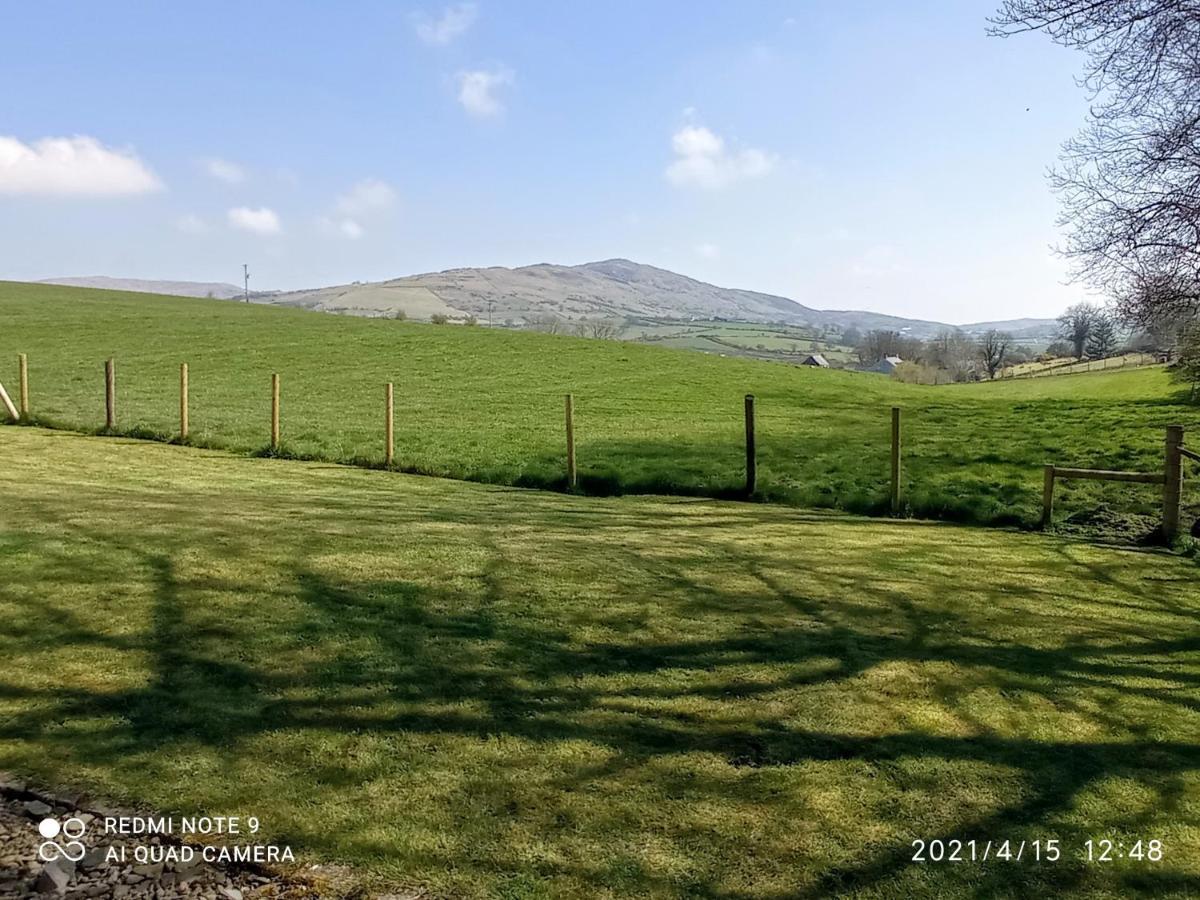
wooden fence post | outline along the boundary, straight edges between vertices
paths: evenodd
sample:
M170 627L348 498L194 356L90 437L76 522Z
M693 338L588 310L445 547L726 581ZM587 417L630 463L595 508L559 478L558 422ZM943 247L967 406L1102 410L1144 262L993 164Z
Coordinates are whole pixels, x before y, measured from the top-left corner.
M1040 526L1043 530L1049 528L1052 522L1053 508L1053 498L1055 483L1055 465L1044 465L1044 477L1042 511Z
M189 433L189 378L188 363L184 362L180 364L180 438L181 442L187 442Z
M10 418L15 422L20 421L20 416L18 410L13 404L5 388L0 383L0 405L2 405Z
M280 438L280 377L278 373L272 373L272 399L271 422L271 449L276 452L279 450Z
M389 382L386 386L385 396L386 402L385 437L385 466L392 467L394 460L394 394L393 383Z
M577 471L575 441L573 395L569 393L565 395L565 418L567 462L567 485L569 490L574 490L577 485Z
M106 420L106 429L110 431L114 430L116 426L115 395L115 360L110 357L105 364L105 398Z
M1173 425L1166 428L1162 527L1163 537L1169 543L1173 542L1179 532L1182 489L1182 457L1181 450L1184 440L1183 426Z
M746 467L746 482L745 491L747 496L753 496L757 489L757 465L756 442L755 413L755 398L753 394L746 394L744 400Z
M901 442L901 407L892 407L891 414L891 453L890 502L892 515L898 515L900 511Z
M26 420L30 417L29 391L27 357L26 353L20 353L19 358L19 411L21 419Z

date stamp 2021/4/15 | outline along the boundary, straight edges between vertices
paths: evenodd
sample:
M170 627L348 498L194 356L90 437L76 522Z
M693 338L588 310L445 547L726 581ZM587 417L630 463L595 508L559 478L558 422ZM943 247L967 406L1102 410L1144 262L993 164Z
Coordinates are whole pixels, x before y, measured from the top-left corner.
M1081 860L1087 863L1101 864L1129 860L1157 863L1164 859L1165 848L1162 839L1127 840L1118 838L1091 838L1078 845L1068 846L1059 838L1032 839L976 839L936 838L932 839L914 839L911 843L911 862L924 864L929 863L1040 862L1052 863L1068 860Z

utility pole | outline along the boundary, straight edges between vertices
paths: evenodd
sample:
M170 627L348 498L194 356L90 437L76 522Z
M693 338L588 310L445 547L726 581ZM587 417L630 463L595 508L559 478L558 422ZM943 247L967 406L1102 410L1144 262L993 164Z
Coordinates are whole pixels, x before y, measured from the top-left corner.
M248 281L249 277L248 268L248 264L243 263L244 277L244 300L247 304L249 302L248 289Z
M494 299L488 299L488 311L489 321L488 320L489 329L493 324L492 316L494 305Z

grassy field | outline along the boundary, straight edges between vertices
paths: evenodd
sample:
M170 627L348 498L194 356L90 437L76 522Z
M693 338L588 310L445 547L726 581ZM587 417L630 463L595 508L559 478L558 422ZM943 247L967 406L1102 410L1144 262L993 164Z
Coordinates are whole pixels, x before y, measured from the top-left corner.
M371 883L427 887L435 897L1064 897L1193 896L1200 881L1200 601L1196 563L1163 552L1119 550L1017 532L798 513L790 508L674 498L586 498L7 426L0 429L0 619L0 768L162 812L260 816L268 839L291 844L301 862L348 862ZM1060 840L1061 860L946 864L912 864L910 843L916 839ZM1084 862L1086 840L1163 841L1163 861Z
M282 372L284 450L299 457L383 464L383 383L396 382L396 465L404 470L502 484L560 488L564 483L563 393L575 393L581 489L590 493L652 492L732 497L743 485L742 395L758 397L760 498L861 512L884 511L888 484L889 406L905 408L904 511L922 517L996 523L1035 523L1039 511L1042 464L1148 469L1161 466L1163 426L1175 422L1200 430L1200 407L1188 406L1161 369L932 388L872 376L705 355L629 343L347 317L235 303L0 282L0 380L15 392L17 352L29 353L34 417L51 424L89 431L103 426L103 359L117 358L119 430L168 439L177 433L178 364L191 365L192 439L200 445L257 453L269 442L270 372ZM1153 515L1159 502L1152 487L1066 482L1057 505L1065 517L1105 506Z

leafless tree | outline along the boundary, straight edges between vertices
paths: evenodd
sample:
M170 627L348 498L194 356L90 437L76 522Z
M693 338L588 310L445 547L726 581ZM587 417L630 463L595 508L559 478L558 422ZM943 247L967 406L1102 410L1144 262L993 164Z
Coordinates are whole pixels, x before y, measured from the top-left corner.
M929 343L926 350L927 361L938 369L945 370L953 381L967 380L976 363L977 350L975 342L962 332L956 329L942 329Z
M613 340L619 336L621 329L621 323L603 319L584 319L577 322L575 326L575 331L577 335L596 339Z
M869 365L889 356L895 356L910 362L924 357L924 347L920 340L906 336L895 330L873 330L864 335L855 349L860 362L865 365Z
M566 322L554 314L546 313L537 316L530 320L528 324L531 329L551 334L564 334L567 330L567 326Z
M983 335L978 346L980 359L990 379L994 379L997 371L1002 367L1013 341L1011 334L994 329L990 329Z
M1165 315L1181 321L1195 316L1200 308L1200 4L1195 0L1004 0L992 23L992 33L1003 36L1040 31L1059 44L1085 52L1087 60L1083 83L1093 96L1089 117L1081 133L1064 145L1060 168L1050 177L1062 203L1062 223L1069 228L1064 254L1074 261L1077 275L1113 297L1123 318L1144 328Z
M1100 313L1099 308L1092 304L1086 303L1077 303L1067 308L1058 318L1060 337L1072 345L1073 354L1077 359L1082 357L1090 333Z

